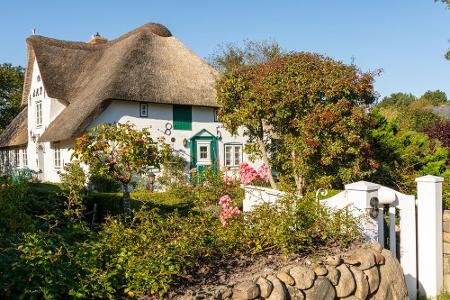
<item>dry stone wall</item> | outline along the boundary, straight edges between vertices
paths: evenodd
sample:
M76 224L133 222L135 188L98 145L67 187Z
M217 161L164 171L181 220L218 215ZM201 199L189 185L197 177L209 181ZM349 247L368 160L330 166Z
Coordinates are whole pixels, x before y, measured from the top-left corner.
M224 287L213 294L199 290L195 295L183 297L180 299L227 299L244 300L259 299L282 300L297 300L302 299L323 300L344 299L348 300L359 299L408 299L407 289L402 269L398 261L392 253L377 243L373 243L353 250L341 256L332 256L319 263L301 263L284 267L277 271L264 273L254 273L252 277Z
M444 290L448 292L450 292L450 210L446 210L445 212L444 210L443 221L443 251L444 277Z

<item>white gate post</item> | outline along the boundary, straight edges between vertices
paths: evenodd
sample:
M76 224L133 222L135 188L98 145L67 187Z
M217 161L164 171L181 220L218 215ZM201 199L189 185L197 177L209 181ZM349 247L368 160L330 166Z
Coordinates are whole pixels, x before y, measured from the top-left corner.
M436 297L441 292L443 285L443 261L442 228L442 186L443 178L435 176L428 175L422 177L416 178L417 186L417 196L418 202L417 211L418 253L418 270L419 296Z
M357 209L359 214L365 218L362 225L363 229L363 234L367 241L373 242L378 241L379 234L378 230L378 223L377 219L372 219L368 214L370 207L370 201L372 197L377 197L380 185L369 182L363 181L357 182L345 185L345 189L347 192L347 196L350 203Z

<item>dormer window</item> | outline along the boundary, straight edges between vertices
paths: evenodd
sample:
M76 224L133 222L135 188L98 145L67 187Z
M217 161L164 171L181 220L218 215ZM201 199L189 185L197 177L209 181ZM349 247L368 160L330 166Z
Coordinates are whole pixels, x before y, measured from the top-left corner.
M42 126L42 101L36 101L36 127L38 128Z

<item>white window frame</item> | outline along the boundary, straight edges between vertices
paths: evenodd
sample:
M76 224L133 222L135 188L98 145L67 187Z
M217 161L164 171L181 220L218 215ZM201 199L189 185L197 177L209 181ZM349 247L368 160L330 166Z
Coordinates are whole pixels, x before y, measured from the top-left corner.
M36 114L36 128L40 128L41 127L43 122L42 109L42 100L39 100L35 102L35 107L36 111L35 116Z
M211 164L211 142L209 141L197 141L197 164L203 165L207 165ZM201 147L206 147L207 151L207 157L205 158L201 158Z
M25 166L29 166L28 165L27 148L22 148L21 151L22 152L21 157L21 162L22 166L27 167Z
M20 167L20 150L19 148L15 148L14 150L13 148L13 161L14 167Z
M231 144L225 144L224 147L224 162L225 166L232 167L239 167L240 163L241 165L243 161L243 145L241 144L233 144L229 143ZM230 149L231 159L230 163L227 159L227 149ZM236 149L239 149L239 161L236 160Z
M60 144L58 143L54 143L52 149L53 147L53 164L55 169L59 169L62 167L61 152Z

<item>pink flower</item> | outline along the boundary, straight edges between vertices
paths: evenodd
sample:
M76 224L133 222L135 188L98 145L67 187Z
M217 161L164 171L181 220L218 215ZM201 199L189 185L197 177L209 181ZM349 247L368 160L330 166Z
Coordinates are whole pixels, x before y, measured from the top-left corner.
M254 169L249 165L246 163L244 163L239 166L238 174L239 172L241 183L244 184L249 184L254 180L258 178L258 174L255 169Z
M260 179L267 183L268 181L269 183L269 173L267 165L263 164L258 170L258 172L257 172Z
M231 201L231 197L229 195L226 195L222 196L219 200L219 205L223 208L228 207L228 206Z

